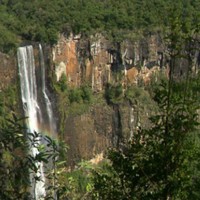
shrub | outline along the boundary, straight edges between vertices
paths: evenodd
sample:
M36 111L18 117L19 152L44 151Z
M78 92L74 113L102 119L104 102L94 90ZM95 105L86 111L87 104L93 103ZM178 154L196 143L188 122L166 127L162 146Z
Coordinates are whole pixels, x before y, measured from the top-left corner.
M106 99L109 104L113 104L120 103L123 99L123 89L121 84L115 85L117 86L109 84L108 84L105 90L105 97Z
M69 92L69 97L70 103L77 102L77 103L81 103L82 101L82 90L78 89L80 88L74 88L76 89L71 89Z
M80 86L82 87L80 88L82 92L82 98L85 103L88 103L92 101L92 91L91 87L90 87L87 85L82 85L84 86Z

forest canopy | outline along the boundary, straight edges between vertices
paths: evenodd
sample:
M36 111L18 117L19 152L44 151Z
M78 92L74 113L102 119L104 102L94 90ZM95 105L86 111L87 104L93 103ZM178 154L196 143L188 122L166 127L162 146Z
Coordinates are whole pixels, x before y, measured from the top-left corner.
M82 33L82 35L88 35L97 32L101 32L110 37L116 39L120 38L119 34L123 35L120 31L132 31L136 32L141 31L151 32L165 30L175 18L179 18L185 26L184 28L190 28L199 27L200 23L200 2L197 0L180 0L176 1L168 0L167 1L161 0L147 0L143 1L139 0L86 0L75 0L71 1L67 0L29 0L25 1L21 0L1 0L0 7L0 51L9 52L9 50L18 45L21 40L27 40L43 42L52 44L56 43L59 31L66 34L73 32L75 34Z

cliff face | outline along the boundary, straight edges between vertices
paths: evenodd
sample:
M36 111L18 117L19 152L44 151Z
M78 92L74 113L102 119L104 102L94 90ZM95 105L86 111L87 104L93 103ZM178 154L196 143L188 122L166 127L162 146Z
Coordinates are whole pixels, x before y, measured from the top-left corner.
M94 35L88 38L84 38L79 35L78 36L70 35L68 38L61 34L57 44L51 49L46 45L44 52L46 61L51 71L56 74L57 82L64 73L67 77L68 84L74 87L80 86L83 83L87 83L92 84L94 91L101 91L106 84L113 81L113 72L119 70L123 71L125 84L129 84L136 83L140 79L148 82L152 73L163 68L167 69L169 64L169 59L167 56L167 50L160 35L149 35L145 37L141 37L140 39L125 40L120 43L113 43L111 42L100 34ZM17 55L13 56L9 56L0 52L0 76L1 80L0 85L0 89L6 87L17 80ZM177 61L175 71L177 75L182 75L189 64L186 59L182 58ZM195 51L187 55L192 57L191 58L194 65L193 67L197 70L200 64L200 53L195 46ZM53 65L51 64L53 60Z
M64 73L67 78L68 85L72 87L78 87L85 82L91 84L94 92L101 92L105 87L107 83L112 83L116 81L115 72L121 70L123 78L120 81L124 87L130 84L137 84L141 79L147 83L150 79L151 74L163 67L163 59L160 53L163 49L161 41L155 36L131 42L127 40L119 44L114 44L109 41L100 34L97 34L86 39L79 36L71 36L67 38L61 34L57 45L53 49L53 60L57 82ZM91 105L88 111L83 114L74 116L69 114L64 123L64 131L63 136L70 148L68 153L69 163L72 164L81 159L88 159L112 146L118 147L122 141L127 141L136 130L137 126L148 127L149 125L147 113L151 114L151 104L145 108L139 105L132 105L127 102L117 105L110 106L105 103L101 104Z
M81 115L74 116L70 116L66 119L65 126L65 131L64 138L68 145L69 145L68 158L70 164L74 164L81 159L88 159L105 150L110 146L114 146L112 145L114 135L113 130L113 116L114 114L112 108L106 105L102 106L96 106L92 106L89 111Z
M156 107L153 103L146 106L141 105L137 105L131 106L128 102L124 102L123 104L110 106L105 103L96 105L91 105L88 111L80 115L70 115L66 118L63 137L69 146L68 155L68 164L73 165L82 159L90 159L96 155L100 153L104 152L110 147L120 147L123 142L127 142L133 134L137 131L138 127L146 128L150 126L150 121L149 123L148 116L154 112Z
M17 75L18 73L17 71L16 58L14 58L5 54L1 53L0 54L0 92L3 88L4 89L11 85L16 83L17 79Z
M150 80L152 75L163 69L167 74L167 69L169 64L161 37L158 35L152 35L145 38L130 40L126 40L120 43L112 43L100 34L97 34L88 38L82 38L80 35L67 37L61 35L57 44L51 50L47 45L44 49L44 54L48 78L46 84L51 90L49 78L51 73L56 75L57 82L64 73L67 78L68 85L73 88L78 87L83 84L87 83L91 85L94 93L103 91L107 83L114 83L119 80L125 89L129 84L139 84L141 80L147 84ZM70 148L68 155L70 164L73 164L82 158L88 159L101 152L111 146L120 146L121 141L127 141L139 127L147 127L151 124L148 120L148 116L155 112L156 107L146 93L137 94L138 102L123 102L117 105L108 106L104 99L100 104L91 104L88 110L82 114L76 115L69 114L62 123L63 131L63 136ZM0 66L0 90L17 81L17 67L16 58L12 58L4 54L0 54L1 61ZM55 94L52 94L53 106L59 123L59 114L57 111L58 104L56 101ZM181 67L188 64L182 60L178 65L177 73L181 74L183 70ZM199 52L195 52L194 59L198 69L199 62ZM116 78L116 71L121 71L121 79ZM38 55L36 61L37 73L41 73L38 67ZM37 49L34 54L38 54Z
M63 73L67 76L68 84L72 86L78 86L84 82L91 83L93 90L100 91L104 88L105 84L113 81L113 72L121 70L124 74L124 80L125 84L136 83L141 77L144 81L148 81L153 67L159 69L163 67L165 63L163 56L164 47L161 40L158 35L149 36L149 37L138 40L132 41L127 40L121 43L112 43L100 34L97 34L87 39L72 35L67 38L61 35L58 43L53 49L53 58L57 80L60 78L62 73Z
M57 81L59 80L62 74L66 74L68 85L72 87L78 87L85 82L91 85L94 92L101 92L105 87L107 83L113 83L119 80L124 88L131 84L138 84L141 82L148 83L151 79L152 75L156 75L159 70L162 70L167 76L168 72L169 62L166 52L165 46L160 35L151 35L138 39L126 40L120 43L112 43L100 34L96 34L88 38L82 38L80 35L67 37L61 35L58 43L53 49L53 59ZM154 113L156 109L156 105L152 102L148 96L144 94L140 98L138 93L138 102L124 102L117 105L109 106L106 104L91 105L90 109L82 115L73 116L69 114L64 123L64 138L70 146L68 158L70 163L74 163L81 158L88 159L112 146L118 147L122 141L127 141L137 130L140 127L144 128L150 126L148 117ZM177 74L181 74L185 67L182 63L188 64L183 59L177 60ZM122 76L120 79L116 78L115 71L120 71Z

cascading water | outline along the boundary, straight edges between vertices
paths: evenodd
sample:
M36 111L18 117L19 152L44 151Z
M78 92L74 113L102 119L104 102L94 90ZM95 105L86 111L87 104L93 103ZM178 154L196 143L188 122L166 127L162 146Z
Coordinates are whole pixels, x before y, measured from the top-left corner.
M55 120L53 120L53 115L51 103L47 95L47 91L45 81L45 68L43 54L41 44L39 47L40 63L41 71L39 79L36 75L36 71L35 62L33 51L33 47L31 46L20 47L18 50L18 62L20 81L21 91L21 95L24 112L27 117L27 121L28 133L33 133L35 132L40 133L47 131L52 133L50 134L55 136L56 131ZM36 162L35 164L38 169L37 173L33 175L30 175L31 181L31 191L32 195L35 200L43 199L46 195L45 186L45 179L44 166L42 162ZM38 149L39 145L45 142L39 137L36 142L30 147L30 154L35 158L39 152ZM41 90L43 95L37 95ZM36 181L35 177L40 177L40 179ZM42 88L40 88L39 81L41 84Z
M42 82L42 91L45 102L47 114L48 119L48 123L51 135L55 137L56 132L56 128L55 124L52 110L52 106L48 96L47 93L47 91L45 81L45 65L43 53L41 44L40 46L39 44L39 48L40 60L41 66Z

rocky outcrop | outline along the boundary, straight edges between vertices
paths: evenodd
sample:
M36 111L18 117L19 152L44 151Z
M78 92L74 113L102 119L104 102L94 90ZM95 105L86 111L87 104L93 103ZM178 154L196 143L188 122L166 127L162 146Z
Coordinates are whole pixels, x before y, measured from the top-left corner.
M132 41L128 40L121 43L112 43L100 34L96 34L86 39L79 36L71 36L67 38L61 35L58 44L53 49L53 58L57 79L58 81L62 73L66 74L69 86L78 86L84 82L91 84L94 91L101 91L107 83L115 81L113 74L116 71L122 71L124 75L124 80L126 84L136 84L138 78L142 78L146 81L146 76L149 76L149 70L147 75L144 70L142 71L142 67L150 69L153 67L161 68L164 66L165 62L163 55L164 48L161 40L158 35L154 35Z
M148 83L153 75L156 75L159 70L162 70L167 76L169 71L170 59L170 55L169 50L163 40L161 35L157 33L158 34L150 34L145 36L141 36L134 39L127 39L121 42L112 42L107 39L101 34L96 34L86 38L80 36L82 35L76 36L70 35L70 37L66 37L61 34L58 44L53 49L53 59L58 81L62 73L66 75L69 85L77 87L84 83L91 84L94 91L101 91L107 83L114 82L116 81L115 72L120 70L123 77L122 80L123 85L137 84L139 80L144 83ZM198 71L200 54L197 46L190 51L183 45L184 51L183 49L182 56L175 57L175 68L173 71L175 77L184 77L189 68ZM188 60L189 56L191 60L190 64Z
M76 49L76 44L78 40L75 37L71 36L69 38L65 38L62 34L57 44L53 49L53 60L55 64L55 71L57 79L58 81L63 73L66 74L68 82L73 86L74 85L78 86L79 85L80 85L79 79L80 75L80 65L78 61L78 55Z

